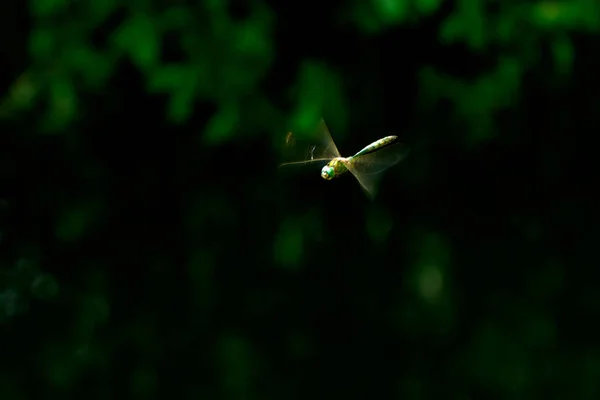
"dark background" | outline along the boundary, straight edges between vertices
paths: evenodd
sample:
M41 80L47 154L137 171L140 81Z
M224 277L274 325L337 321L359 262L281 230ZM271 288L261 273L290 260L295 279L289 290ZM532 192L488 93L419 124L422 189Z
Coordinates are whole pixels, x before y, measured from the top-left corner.
M318 3L183 1L86 2L37 0L0 6L2 41L0 130L0 399L88 398L275 399L349 398L366 399L600 399L600 352L597 181L600 4L582 0L566 2L383 0ZM411 147L410 157L387 172L376 201L368 201L351 175L329 182L319 178L319 165L277 170L280 146L288 130L310 139L310 129L322 116L342 154L349 156L377 138L393 134Z

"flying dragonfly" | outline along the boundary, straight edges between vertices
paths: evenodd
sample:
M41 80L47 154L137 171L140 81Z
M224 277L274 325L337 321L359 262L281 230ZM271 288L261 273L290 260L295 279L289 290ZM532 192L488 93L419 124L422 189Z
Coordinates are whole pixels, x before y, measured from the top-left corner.
M328 181L340 176L349 171L358 181L363 189L370 198L375 198L378 184L383 172L403 159L407 156L409 149L406 145L396 142L397 136L388 136L380 139L368 145L351 157L342 157L335 144L324 121L321 119L317 125L313 143L306 143L299 139L291 132L287 133L285 140L284 153L286 160L280 166L327 162L321 170L321 177Z

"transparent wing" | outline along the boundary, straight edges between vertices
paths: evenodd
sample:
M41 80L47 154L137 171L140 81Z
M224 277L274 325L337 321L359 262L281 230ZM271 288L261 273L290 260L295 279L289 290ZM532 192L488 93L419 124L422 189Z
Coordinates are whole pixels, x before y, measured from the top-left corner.
M314 162L319 162L328 161L336 157L340 157L340 154L334 142L324 121L321 119L317 125L309 140L301 139L290 132L286 135L282 153L282 161L281 166L296 164L304 164Z
M397 143L379 150L349 160L346 164L347 168L356 178L369 197L373 198L376 194L378 186L384 171L404 159L409 154L409 148L403 144Z

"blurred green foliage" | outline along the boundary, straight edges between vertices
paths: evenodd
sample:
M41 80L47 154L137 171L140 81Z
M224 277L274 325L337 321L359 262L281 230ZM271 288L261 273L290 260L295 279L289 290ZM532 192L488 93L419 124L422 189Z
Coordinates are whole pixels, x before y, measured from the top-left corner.
M200 7L207 22L198 24L184 6L153 7L150 2L136 2L127 7L127 16L112 33L106 47L91 46L91 35L122 5L109 1L72 7L69 1L57 2L37 1L32 3L33 29L29 39L32 62L30 74L15 83L9 102L13 107L29 107L34 93L41 92L48 96L49 112L42 123L46 130L61 131L83 111L78 109L78 92L101 87L114 72L115 62L125 56L145 75L148 90L168 93L170 99L166 111L172 121L183 123L191 116L196 99L209 99L219 106L204 133L206 140L213 143L235 139L234 132L241 122L240 114L247 101L264 101L251 93L272 63L274 55L272 35L274 15L264 3L254 1L246 18L234 21L227 11L225 3L206 3ZM600 15L597 2L580 0L571 2L542 1L525 4L517 1L457 1L454 10L439 27L440 43L465 43L472 51L485 52L493 46L502 45L501 61L496 68L480 75L476 82L461 82L452 77L445 83L436 75L431 75L431 67L424 64L420 82L422 95L435 102L441 94L456 103L461 117L473 122L467 142L489 138L493 128L488 119L500 108L506 108L518 95L518 82L527 66L534 62L537 49L544 41L550 41L557 73L563 75L569 72L574 56L568 33L579 31L597 32ZM292 123L293 127L307 129L311 121L325 113L332 116L344 133L348 110L336 71L306 59L299 74L295 92L296 114L303 122ZM378 0L355 5L356 24L369 32L376 33L420 16L424 18L438 10L442 3L437 1ZM161 61L164 37L171 32L177 32L184 58L177 63ZM67 15L78 20L76 24L62 24ZM445 87L444 93L436 95L436 87Z
M586 121L556 87L574 87L582 37L598 41L600 5L597 1L393 0L349 1L319 16L320 8L288 12L306 22L300 28L281 6L258 0L244 3L245 13L231 11L238 3L212 0L191 4L185 2L32 0L28 4L30 32L14 32L28 42L27 59L20 60L0 105L6 143L2 142L2 191L16 211L1 209L3 250L0 286L0 326L7 349L0 379L0 398L82 397L86 387L97 389L96 398L156 398L168 393L176 398L308 398L319 392L326 397L388 398L386 390L404 398L479 398L492 393L500 398L547 398L556 392L581 399L598 398L600 358L595 338L583 344L572 331L596 319L598 310L597 276L571 287L567 278L572 265L584 265L595 244L580 227L593 203L578 185L571 200L556 194L557 177L569 162L577 162L577 143L565 149L556 137L539 139L531 130L571 132L571 118ZM416 149L408 166L390 173L387 195L371 205L347 184L334 185L296 177L282 183L273 177L274 156L266 142L279 143L290 129L304 139L323 115L342 153L385 135L390 126ZM485 146L514 147L536 163L533 167L514 166ZM566 119L545 109L532 130L527 114L549 97L559 111L572 106ZM546 214L527 200L532 186L544 193L534 200L553 208ZM576 244L557 239L558 231L582 236ZM570 310L555 300L567 292ZM61 145L41 141L50 132ZM534 183L519 180L526 172L535 175ZM538 156L528 145L541 142ZM530 82L543 86L531 95ZM19 372L9 364L17 363L28 372ZM393 359L408 362L398 370ZM472 177L479 168L489 176Z

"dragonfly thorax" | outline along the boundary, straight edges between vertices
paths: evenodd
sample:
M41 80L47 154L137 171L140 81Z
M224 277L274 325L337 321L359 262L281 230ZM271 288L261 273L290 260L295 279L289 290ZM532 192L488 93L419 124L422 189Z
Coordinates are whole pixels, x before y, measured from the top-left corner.
M321 176L323 179L330 180L339 176L347 171L346 163L348 163L349 159L341 157L336 157L330 161L327 165L322 168L321 172Z

